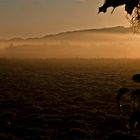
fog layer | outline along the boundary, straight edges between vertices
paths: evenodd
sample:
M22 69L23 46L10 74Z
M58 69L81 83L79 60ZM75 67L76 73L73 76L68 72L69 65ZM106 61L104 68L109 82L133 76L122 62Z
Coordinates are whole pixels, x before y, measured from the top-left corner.
M1 41L0 48L0 57L17 58L140 58L140 35L138 35L131 33L127 33L101 32L97 32L90 30L89 31L85 31L69 32L63 33L56 35L44 36L46 37L39 38L25 39L27 40L21 39L14 39L7 41Z

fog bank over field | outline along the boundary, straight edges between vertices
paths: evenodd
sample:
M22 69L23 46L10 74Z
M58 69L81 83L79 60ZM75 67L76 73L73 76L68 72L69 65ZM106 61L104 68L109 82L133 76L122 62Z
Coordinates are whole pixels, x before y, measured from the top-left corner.
M140 58L140 35L139 35L132 33L131 29L130 28L118 27L111 27L113 28L95 29L79 31L65 32L54 35L47 35L43 37L37 38L27 38L29 39L16 38L8 40L1 40L0 43L0 57L13 58Z

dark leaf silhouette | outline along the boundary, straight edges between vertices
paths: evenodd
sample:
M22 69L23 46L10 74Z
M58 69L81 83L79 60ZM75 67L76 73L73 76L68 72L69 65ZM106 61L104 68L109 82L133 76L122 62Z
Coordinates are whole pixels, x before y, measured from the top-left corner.
M127 13L131 15L135 7L137 7L139 3L139 0L128 0L128 1L125 6L125 9Z
M124 5L125 5L125 9L127 13L131 15L134 9L134 8L138 6L139 0L105 0L104 4L102 5L104 6L99 7L99 12L97 13L104 12L105 13L109 7L113 7L113 9L111 13L113 13L114 9L119 6Z
M134 74L132 78L134 82L140 83L140 74L136 74L135 75Z

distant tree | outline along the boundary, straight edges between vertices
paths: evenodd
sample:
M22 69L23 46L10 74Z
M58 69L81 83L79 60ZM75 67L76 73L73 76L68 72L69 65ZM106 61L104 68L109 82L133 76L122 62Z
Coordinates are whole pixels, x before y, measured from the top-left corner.
M111 13L113 13L113 12L116 7L124 5L125 6L125 10L127 14L126 16L128 20L132 26L134 32L139 32L140 30L140 0L105 0L104 4L100 7L99 6L99 10L98 13L103 12L105 13L109 7L113 7L113 9Z

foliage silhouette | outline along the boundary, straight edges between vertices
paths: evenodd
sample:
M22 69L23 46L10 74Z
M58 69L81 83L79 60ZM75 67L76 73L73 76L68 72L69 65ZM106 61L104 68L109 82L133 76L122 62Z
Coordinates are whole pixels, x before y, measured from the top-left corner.
M131 91L127 88L121 88L118 90L117 99L116 98L117 102L119 108L122 115L127 116L128 116L128 125L127 123L128 132L131 133L134 131L138 123L139 125L140 121L140 89L135 89ZM126 93L131 93L129 94L131 102L130 103L131 107L128 109L132 110L129 112L131 112L130 114L126 114L125 111L125 109L123 108L125 105L125 103L123 103L124 99L122 102L122 99L125 94ZM132 80L135 82L140 83L140 74L135 74L134 76L133 74ZM126 98L128 98L127 96Z
M113 13L113 12L115 8L120 6L125 5L125 11L127 12L127 16L126 16L128 20L132 26L133 31L135 32L139 32L140 26L140 1L138 0L105 0L104 4L100 7L99 8L98 14L99 13L101 12L106 13L108 8L113 7L113 9L111 13Z

